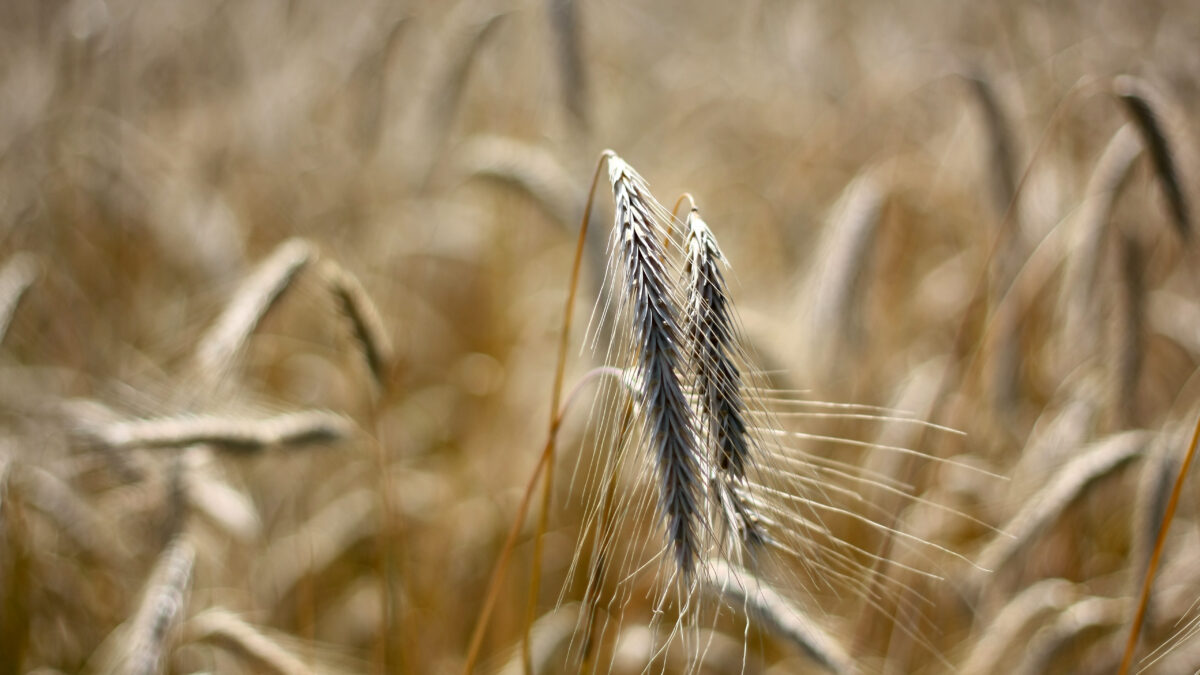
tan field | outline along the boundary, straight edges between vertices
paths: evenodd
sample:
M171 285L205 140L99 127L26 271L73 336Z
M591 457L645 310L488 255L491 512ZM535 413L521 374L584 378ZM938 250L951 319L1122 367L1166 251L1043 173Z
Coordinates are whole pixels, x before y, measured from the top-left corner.
M1058 673L1192 673L1200 669L1200 483L1185 471L1200 412L1200 124L1200 4L1187 2L507 2L6 0L0 6L0 669L4 673Z

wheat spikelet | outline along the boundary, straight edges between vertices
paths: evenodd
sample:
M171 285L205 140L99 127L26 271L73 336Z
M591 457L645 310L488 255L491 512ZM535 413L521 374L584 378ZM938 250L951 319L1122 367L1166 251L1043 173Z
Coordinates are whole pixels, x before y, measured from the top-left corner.
M355 336L361 347L369 368L377 383L382 387L386 387L394 358L393 348L378 309L357 278L347 270L329 259L320 265L320 272L343 312L350 320Z
M298 657L235 614L222 608L210 608L190 619L185 626L185 639L190 642L207 642L221 647L235 653L253 666L255 672L268 672L280 675L305 675L315 672Z
M162 671L172 630L179 622L186 609L187 596L195 561L195 548L185 537L177 537L162 552L151 575L138 610L129 626L128 642L122 672L132 675L151 675Z
M87 428L82 431L105 447L117 449L152 447L183 447L201 444L211 445L222 450L234 452L254 452L273 447L333 442L349 436L353 429L352 423L341 415L324 411L301 411L257 419L222 416L198 415L119 421Z
M653 201L642 178L618 156L612 154L608 161L615 206L615 222L613 236L613 257L619 261L626 301L631 305L639 396L645 430L656 465L660 490L659 503L661 514L667 522L668 539L678 568L686 577L691 575L700 552L699 534L703 488L701 483L695 424L680 378L682 336L679 321L679 315L652 208Z
M721 560L705 561L704 587L731 607L738 608L762 622L774 632L803 651L824 668L833 673L851 673L856 671L854 664L842 646L789 601L764 582L747 572Z
M1143 142L1152 160L1178 233L1185 240L1189 238L1193 229L1191 207L1190 172L1194 168L1184 163L1191 158L1193 150L1186 141L1173 104L1166 95L1146 80L1122 74L1113 81L1113 91L1123 104L1141 134Z
M240 284L225 309L200 341L195 354L196 367L201 374L211 377L226 371L239 351L264 316L289 286L297 275L314 257L314 248L303 239L291 239L278 246L269 256L259 263L252 273Z

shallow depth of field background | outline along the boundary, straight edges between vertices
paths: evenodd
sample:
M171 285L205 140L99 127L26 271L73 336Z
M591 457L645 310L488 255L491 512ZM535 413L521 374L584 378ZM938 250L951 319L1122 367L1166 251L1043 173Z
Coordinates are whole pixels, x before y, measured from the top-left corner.
M185 526L198 554L186 606L165 643L167 672L254 672L262 666L198 634L189 621L213 608L229 609L316 671L459 673L490 574L544 440L562 307L587 186L600 151L611 147L638 169L663 203L691 191L728 257L733 298L764 371L813 399L898 407L967 432L902 436L900 442L1010 479L924 463L908 477L916 494L959 515L907 502L896 526L974 560L1025 502L1091 444L1134 429L1145 450L1085 489L992 576L949 558L936 564L943 581L907 580L929 602L904 611L788 588L869 673L955 673L980 649L996 650L979 672L1111 672L1124 641L1145 556L1158 474L1169 483L1200 405L1200 281L1193 272L1198 237L1177 225L1147 152L1136 159L1114 205L1091 287L1095 305L1072 325L1072 236L1093 170L1112 136L1132 118L1114 93L1114 76L1133 75L1154 86L1177 114L1170 141L1189 205L1195 188L1200 6L1187 2L502 2L166 2L10 0L0 4L0 255L32 254L38 269L0 350L0 672L100 671L125 638L119 627L136 613L168 526L173 448L130 451L138 476L76 434L82 412L100 406L119 418L328 409L347 415L359 427L350 440L324 446L205 456L205 480L229 487L228 503L192 509ZM260 325L218 391L188 367L199 340L254 263L294 236L355 273L380 309L397 356L380 392L344 318L316 275L304 271ZM1192 672L1200 663L1200 640L1170 639L1196 613L1197 483L1188 483L1169 539L1141 656L1169 641L1176 648L1150 672ZM853 264L856 293L836 319L812 311L826 233L845 187L867 174L883 195L877 230ZM555 612L583 513L567 490L586 419L586 404L566 422L537 615ZM501 670L518 646L532 552L530 519L502 587L478 672ZM715 636L708 672L808 672L802 654L753 625L745 657L738 629ZM589 248L566 386L599 362L581 345L604 251ZM635 595L615 671L641 673L660 634L637 628L651 607ZM1006 639L992 621L1025 589L1051 578L1046 603ZM885 432L879 422L821 423L820 432L873 441ZM890 465L860 448L812 446L851 464ZM48 475L70 494L56 502L30 488ZM593 226L611 226L611 199L601 185ZM650 670L679 673L689 662L666 654ZM884 541L863 527L845 530L872 551ZM929 392L942 372L952 379L944 398ZM80 522L55 510L62 500L82 509ZM380 614L389 577L395 615ZM919 640L892 625L919 625Z

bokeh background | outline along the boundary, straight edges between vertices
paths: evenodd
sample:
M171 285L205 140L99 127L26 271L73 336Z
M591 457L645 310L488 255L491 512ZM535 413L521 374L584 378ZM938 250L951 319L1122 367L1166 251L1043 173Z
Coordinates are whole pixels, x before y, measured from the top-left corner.
M0 4L0 236L11 321L0 351L0 672L126 672L137 649L158 649L164 672L316 671L458 673L494 566L545 438L555 353L577 230L597 156L611 147L638 169L664 204L689 190L721 243L749 345L775 383L819 400L886 406L965 431L966 436L899 429L879 421L821 421L820 432L905 446L957 463L910 462L814 443L852 466L901 471L915 498L901 502L896 527L977 562L1022 524L1019 510L1056 489L1060 499L988 576L952 558L935 562L939 577L903 580L927 601L912 608L788 588L868 672L1111 672L1120 655L1163 505L1197 411L1200 322L1193 231L1200 6L1187 2L607 2L468 0L452 2L171 2L7 0ZM395 354L377 383L336 300L314 270L303 268L217 379L195 369L193 353L256 263L296 236L358 278L378 309ZM210 448L101 448L81 430L125 420L185 415L259 416L317 408L350 418L356 430L340 442L236 453ZM641 625L651 602L636 596L623 632L606 643L615 671L805 672L816 667L768 630L715 626L704 659L655 649L665 636ZM1188 482L1167 545L1138 658L1171 646L1151 672L1192 672L1200 663L1200 643L1188 637L1199 591L1195 485ZM545 616L545 652L567 649L550 620L579 600L566 580L583 513L568 476L586 433L584 414L567 422L535 616ZM525 614L534 517L522 528L476 670L511 669ZM581 338L602 276L610 200L600 187L566 378L568 387L598 362ZM177 610L148 647L138 642L160 573L182 531L196 554ZM844 537L887 558L891 549L878 531L845 525ZM1137 102L1149 100L1167 170L1136 117ZM1089 473L1071 461L1091 452L1111 463ZM274 650L275 663L245 646L247 631ZM559 673L565 660L551 655L538 667Z

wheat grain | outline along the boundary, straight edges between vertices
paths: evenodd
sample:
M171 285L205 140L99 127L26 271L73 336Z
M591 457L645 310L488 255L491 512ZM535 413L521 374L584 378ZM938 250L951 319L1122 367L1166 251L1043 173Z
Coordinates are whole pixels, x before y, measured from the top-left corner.
M338 414L324 411L303 411L281 414L264 418L252 418L206 415L195 415L120 421L84 428L83 433L107 448L120 449L151 447L185 447L200 444L211 445L222 450L234 452L254 452L273 447L335 442L350 435L354 427L348 419Z

